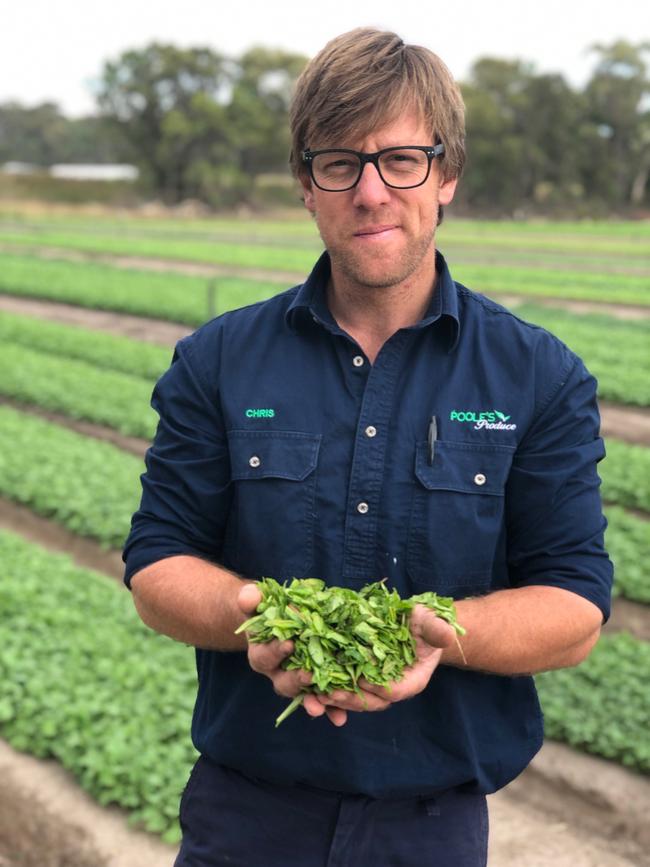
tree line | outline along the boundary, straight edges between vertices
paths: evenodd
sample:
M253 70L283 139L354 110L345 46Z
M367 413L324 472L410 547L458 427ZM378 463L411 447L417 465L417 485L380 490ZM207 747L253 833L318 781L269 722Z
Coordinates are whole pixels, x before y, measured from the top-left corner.
M305 56L264 47L255 47L234 59L207 48L186 48L154 43L142 49L130 50L104 65L96 87L97 115L75 119L66 118L54 103L29 108L15 103L0 104L0 163L18 160L45 166L58 162L130 162L140 167L142 192L173 204L192 197L218 208L253 201L260 179L275 176L286 183L289 146L288 107L294 82L307 60ZM488 58L478 60L461 86L467 106L467 165L458 196L460 207L497 215L536 212L561 212L600 216L608 212L644 214L650 206L650 43L617 42L592 47L594 62L590 78L581 90L573 87L559 74L538 74L528 62Z

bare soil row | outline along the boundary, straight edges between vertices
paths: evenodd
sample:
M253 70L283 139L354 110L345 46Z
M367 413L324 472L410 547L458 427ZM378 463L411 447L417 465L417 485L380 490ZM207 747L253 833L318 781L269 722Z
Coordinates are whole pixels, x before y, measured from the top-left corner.
M305 281L305 272L264 269L253 267L199 263L192 261L173 260L149 257L94 253L58 248L46 248L0 243L0 252L19 254L29 254L47 259L63 259L75 262L98 262L116 267L169 272L209 278L222 276L241 277L273 283L286 284L287 288ZM592 301L569 300L556 297L529 296L506 293L493 293L494 299L507 306L513 307L523 303L536 303L544 306L555 307L578 313L600 313L623 319L650 319L650 307L644 306ZM536 262L530 265L535 268ZM527 264L522 262L522 268Z
M187 326L156 319L84 308L72 305L0 294L0 310L43 318L62 323L75 325L170 347L170 360L172 345L193 330ZM650 409L625 406L608 402L601 402L602 436L611 436L633 444L650 445ZM121 436L95 425L75 423L78 429L85 425L84 431L119 444ZM61 424L70 424L65 418L52 414ZM133 446L126 445L126 450L133 451Z
M650 864L647 816L650 811L650 782L605 761L582 755L560 745L546 744L540 755L518 780L490 799L492 827L490 867L645 867ZM15 753L0 741L0 867L142 867L171 867L175 851L148 835L128 829L123 811L102 808L92 802L58 765ZM6 296L0 298L0 308L106 331L169 346L190 331L186 327L167 322ZM121 580L122 562L118 551L107 551L91 540L83 539L13 503L0 499L0 525L50 549L69 553L78 564ZM603 433L650 445L650 413L608 404L603 406ZM641 639L650 640L650 619L647 607L617 599L607 631L626 629ZM29 409L88 435L104 439L134 454L142 455L148 443L90 423L70 421L59 414ZM134 259L124 260L122 265L133 267ZM167 261L159 266L173 270Z
M33 542L53 551L68 554L80 566L100 572L121 582L124 568L120 552L113 549L107 549L91 539L76 535L50 519L39 516L26 507L0 496L0 528L16 533ZM650 606L645 605L622 599L615 599L612 616L603 630L608 633L626 630L639 639L650 641Z
M650 867L649 834L646 818L650 804L650 781L602 760L577 754L563 745L547 742L526 771L506 788L488 798L490 817L489 867ZM148 867L171 867L176 851L152 835L129 827L126 813L116 806L102 807L95 803L58 763L19 753L0 739L0 867Z

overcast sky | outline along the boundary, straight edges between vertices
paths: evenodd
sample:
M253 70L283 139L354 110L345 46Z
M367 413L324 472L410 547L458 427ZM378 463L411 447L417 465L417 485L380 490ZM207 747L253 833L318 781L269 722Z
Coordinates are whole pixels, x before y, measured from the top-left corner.
M538 72L557 71L578 87L588 78L594 62L587 49L595 42L610 43L621 37L633 42L650 41L650 3L646 0L469 0L434 2L410 0L217 0L111 0L107 2L82 0L0 0L0 103L12 99L30 105L46 100L57 102L67 114L77 115L94 111L91 87L106 59L112 59L128 48L141 47L156 39L182 46L206 45L234 57L255 43L284 48L312 56L332 36L358 26L377 26L397 31L406 41L423 43L442 56L456 77L462 80L477 57L491 56L532 61Z

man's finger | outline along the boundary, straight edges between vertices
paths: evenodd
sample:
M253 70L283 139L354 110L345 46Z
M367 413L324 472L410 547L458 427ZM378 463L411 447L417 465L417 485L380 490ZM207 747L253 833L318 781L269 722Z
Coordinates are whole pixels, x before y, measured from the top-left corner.
M318 695L318 700L327 707L338 707L347 711L361 712L364 711L377 711L384 710L389 706L390 702L383 698L375 694L365 691L360 694L353 692L342 690L335 690L331 694L325 695L326 694Z
M253 583L249 583L244 585L239 592L237 600L238 605L242 612L251 617L255 612L262 599L262 594L257 585Z
M284 659L292 653L294 648L293 642L289 641L281 641L277 640L256 644L249 643L248 652L248 657L251 668L259 673L268 674L279 668Z
M314 718L322 716L326 713L326 709L314 694L306 694L303 702L303 706L308 715Z
M340 727L346 724L347 720L347 712L341 708L335 707L327 707L326 710L327 715L331 723L337 727Z
M411 630L415 637L421 637L429 646L437 648L444 648L452 644L455 639L455 631L451 625L442 618L435 615L435 613L421 605L416 605L410 619Z
M300 671L287 671L279 670L274 674L270 675L275 692L280 695L293 698L303 690L304 686Z

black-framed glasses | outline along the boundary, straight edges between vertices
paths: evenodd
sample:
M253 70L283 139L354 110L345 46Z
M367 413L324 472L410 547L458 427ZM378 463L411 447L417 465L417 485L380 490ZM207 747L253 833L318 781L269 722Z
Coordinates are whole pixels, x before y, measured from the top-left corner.
M307 166L311 177L317 187L324 191L340 192L354 188L358 184L366 163L373 163L385 185L399 189L410 189L424 184L430 173L432 160L444 153L444 145L440 143L433 146L400 146L385 148L375 153L366 153L349 149L304 150L301 155L303 163Z

